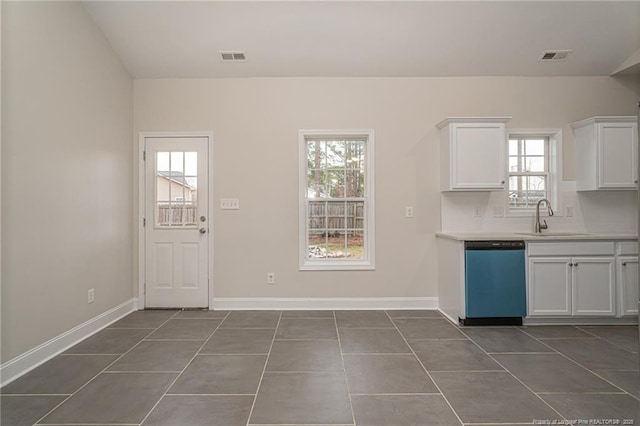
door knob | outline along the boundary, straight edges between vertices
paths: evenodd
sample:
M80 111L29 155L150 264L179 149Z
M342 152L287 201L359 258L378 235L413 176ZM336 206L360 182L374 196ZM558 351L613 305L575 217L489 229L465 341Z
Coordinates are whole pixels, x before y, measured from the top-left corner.
M200 234L205 234L207 232L206 228L200 228L199 230Z

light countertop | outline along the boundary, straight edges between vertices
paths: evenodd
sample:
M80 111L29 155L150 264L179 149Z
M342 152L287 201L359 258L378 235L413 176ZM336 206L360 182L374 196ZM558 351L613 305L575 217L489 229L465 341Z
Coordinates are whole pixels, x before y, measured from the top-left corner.
M629 240L638 241L638 235L626 234L602 233L584 233L580 232L572 233L563 233L559 231L556 233L552 232L548 233L543 232L542 236L531 233L501 232L458 233L446 233L440 232L436 233L436 237L460 241L484 241L507 240L540 241L560 241L593 240Z

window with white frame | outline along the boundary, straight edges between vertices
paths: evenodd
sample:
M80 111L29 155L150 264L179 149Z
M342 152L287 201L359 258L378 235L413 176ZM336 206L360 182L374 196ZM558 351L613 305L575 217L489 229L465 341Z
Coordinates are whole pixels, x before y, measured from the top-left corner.
M551 199L550 192L551 188L549 151L549 136L520 135L509 135L508 150L508 176L509 180L508 197L508 206L511 211L528 210L534 209L538 201L544 198Z
M374 263L373 244L374 240L373 177L373 147L374 143L372 131L300 131L300 269L373 269Z

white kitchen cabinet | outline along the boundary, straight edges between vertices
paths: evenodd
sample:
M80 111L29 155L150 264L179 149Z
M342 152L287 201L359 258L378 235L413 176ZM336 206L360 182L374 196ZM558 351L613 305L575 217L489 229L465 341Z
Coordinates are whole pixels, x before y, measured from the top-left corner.
M634 315L638 314L638 256L622 256L617 258L618 282L618 287L619 295L618 299L620 316Z
M613 242L597 241L599 242L528 243L528 315L533 317L538 316L557 317L580 316L586 317L599 316L614 316L616 312L615 296L616 291L614 246Z
M595 117L572 124L576 149L576 185L578 191L605 190L636 190L638 182L637 167L638 161L638 138L637 117Z
M506 143L506 131L505 124L511 117L498 117L462 118L448 118L437 124L437 128L440 129L440 139L441 191L489 191L504 190L506 181L506 167L505 163Z
M572 315L587 316L615 316L615 292L614 257L584 257L582 258L573 258L572 263Z
M529 258L528 269L529 274L528 285L528 316L568 316L572 315L571 298L571 258L565 257L533 257Z

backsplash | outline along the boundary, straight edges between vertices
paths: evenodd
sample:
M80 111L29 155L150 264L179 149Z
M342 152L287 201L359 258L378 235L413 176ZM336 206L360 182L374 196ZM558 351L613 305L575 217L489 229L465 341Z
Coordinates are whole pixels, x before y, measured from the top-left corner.
M549 226L550 232L578 232L635 234L638 230L638 196L636 191L602 191L576 192L575 181L564 181L560 205L552 205L556 214L550 218L543 216ZM534 232L535 213L527 213L523 216L505 216L504 192L442 192L441 197L441 228L443 232ZM573 211L571 217L566 216L566 207L571 207ZM542 208L541 213L546 213L546 208ZM474 216L474 212L479 212L479 217Z

